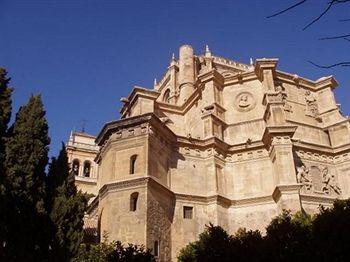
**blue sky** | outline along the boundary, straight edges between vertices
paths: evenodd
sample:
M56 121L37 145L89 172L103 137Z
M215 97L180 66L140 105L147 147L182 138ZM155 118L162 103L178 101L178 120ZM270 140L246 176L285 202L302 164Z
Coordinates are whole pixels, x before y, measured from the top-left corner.
M152 88L153 78L160 79L168 65L172 53L177 54L179 46L186 44L192 45L197 53L203 52L204 45L208 44L214 54L247 63L250 58L279 57L279 69L315 80L322 76L334 75L340 84L336 92L337 101L342 104L344 115L350 115L349 93L350 75L350 67L341 67L330 69L321 69L309 64L308 59L320 64L330 64L349 59L349 42L343 40L319 41L319 37L348 33L349 22L339 22L339 19L350 19L350 5L339 5L334 8L320 21L305 31L301 29L326 7L327 0L311 0L304 5L281 16L271 19L265 17L297 1L289 0L253 0L201 1L181 0L172 1L158 0L129 1L105 0L0 0L0 66L6 67L12 79L11 84L15 89L14 96L14 114L20 105L26 103L31 93L42 94L50 127L51 145L51 155L57 153L61 141L66 141L72 129L80 130L82 120L87 119L86 132L97 135L105 122L119 118L119 98L128 94L134 85Z

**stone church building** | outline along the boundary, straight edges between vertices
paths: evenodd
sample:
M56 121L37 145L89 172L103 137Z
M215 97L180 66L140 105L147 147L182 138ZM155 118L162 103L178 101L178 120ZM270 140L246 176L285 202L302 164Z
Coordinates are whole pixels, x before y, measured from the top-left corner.
M350 120L342 112L334 97L334 90L339 83L331 76L323 77L315 81L278 70L278 59L258 59L247 64L213 55L207 46L203 54L195 55L191 45L180 46L178 60L174 55L161 81L154 83L153 90L135 86L129 96L121 99L123 103L120 120L107 122L96 137L81 133L72 133L67 145L69 160L76 175L76 183L79 188L96 196L91 202L86 220L86 227L99 233L108 232L108 240L120 240L125 243L143 244L153 250L159 261L175 261L180 249L198 237L208 223L219 225L231 233L242 227L263 230L270 220L285 209L315 213L320 205L329 206L337 198L350 198Z

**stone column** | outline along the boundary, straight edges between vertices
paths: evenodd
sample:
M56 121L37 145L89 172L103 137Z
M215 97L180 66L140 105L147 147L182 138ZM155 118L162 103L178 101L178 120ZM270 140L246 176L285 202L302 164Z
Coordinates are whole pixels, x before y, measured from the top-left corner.
M178 77L180 93L179 102L181 104L185 102L189 97L192 94L194 86L194 77L195 73L193 48L189 45L184 45L180 47L179 54L179 73Z

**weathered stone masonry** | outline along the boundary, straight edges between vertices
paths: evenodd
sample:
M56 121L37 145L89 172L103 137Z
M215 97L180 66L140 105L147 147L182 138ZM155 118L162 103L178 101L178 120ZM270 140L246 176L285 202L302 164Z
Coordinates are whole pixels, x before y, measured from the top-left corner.
M153 89L135 87L127 98L122 98L121 119L107 123L96 138L97 152L92 152L98 167L93 189L97 197L92 202L87 221L96 221L100 233L107 231L110 239L144 245L154 251L160 261L174 261L180 249L189 242L195 240L209 222L220 225L231 233L242 227L263 230L272 218L286 209L297 211L302 209L310 213L316 213L320 204L328 206L337 198L350 198L350 125L348 117L343 116L332 92L338 83L331 75L314 81L277 70L278 59L258 59L248 65L213 55L207 46L203 55L195 55L191 46L185 45L180 48L178 61L174 55L165 74L159 83L155 82ZM73 147L71 161L75 152Z

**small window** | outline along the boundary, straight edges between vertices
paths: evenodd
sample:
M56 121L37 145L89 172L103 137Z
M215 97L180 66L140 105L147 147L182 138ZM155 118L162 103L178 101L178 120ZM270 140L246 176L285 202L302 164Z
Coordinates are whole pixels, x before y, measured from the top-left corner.
M183 218L186 219L192 219L193 217L193 207L185 206L183 208Z
M158 241L154 241L154 256L157 257L159 256L159 242Z
M131 194L130 197L130 211L134 212L135 211L137 210L137 206L138 194L139 196L138 192L135 192Z
M78 177L79 173L80 163L78 159L74 159L76 160L73 160L72 169L72 171L76 177L77 175Z
M164 93L163 98L163 102L168 103L169 101L170 95L170 91L168 88Z
M87 160L84 164L84 168L83 171L84 177L90 177L91 169L91 163L88 161Z
M132 155L130 158L130 174L135 174L137 161L137 155Z

